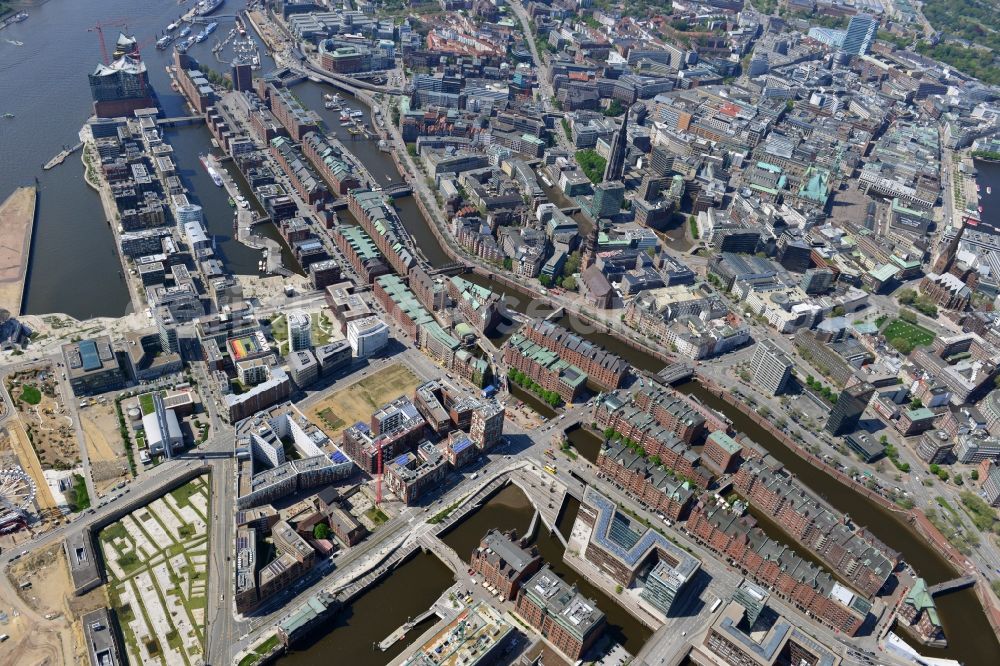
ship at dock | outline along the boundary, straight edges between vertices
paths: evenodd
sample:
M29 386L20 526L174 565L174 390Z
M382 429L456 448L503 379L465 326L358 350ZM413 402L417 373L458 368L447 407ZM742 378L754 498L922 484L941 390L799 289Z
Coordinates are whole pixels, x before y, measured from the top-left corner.
M165 50L174 39L173 35L168 34L160 38L156 41L155 45L158 50Z
M216 30L218 26L218 22L210 22L195 38L195 42L200 43L204 41Z
M195 6L195 14L198 16L207 16L221 7L225 0L203 0Z
M200 154L199 159L216 186L221 187L223 186L223 180L221 175L215 167L214 160L211 156L204 154Z

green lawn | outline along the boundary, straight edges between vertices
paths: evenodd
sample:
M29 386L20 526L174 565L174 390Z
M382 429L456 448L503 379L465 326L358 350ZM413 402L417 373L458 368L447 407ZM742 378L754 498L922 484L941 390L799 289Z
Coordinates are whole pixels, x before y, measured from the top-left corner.
M75 497L72 507L73 512L79 512L87 509L91 506L91 502L85 479L81 474L73 474L73 490Z
M143 415L147 415L152 414L154 410L153 397L153 393L146 393L139 396L139 405Z
M178 507L183 507L190 504L189 498L194 495L199 493L202 485L191 482L172 490L170 494L173 496L177 503Z
M384 523L388 521L388 517L381 509L374 507L365 511L365 514L376 526Z
M885 328L882 333L886 340L893 346L902 351L901 346L909 346L910 348L929 345L934 341L935 335L930 331L923 327L896 319ZM905 345L897 344L899 342L907 343Z
M21 401L31 405L36 405L40 403L42 398L40 390L35 386L26 384L22 388L20 398Z

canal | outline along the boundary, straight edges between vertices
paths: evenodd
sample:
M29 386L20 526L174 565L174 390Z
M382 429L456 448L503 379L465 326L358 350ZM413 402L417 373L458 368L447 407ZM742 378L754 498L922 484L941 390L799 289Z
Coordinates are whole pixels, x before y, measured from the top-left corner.
M581 593L594 600L606 616L608 624L607 634L635 656L652 634L651 630L633 617L603 592L589 583L585 578L563 562L564 546L540 522L532 542L538 549L540 555L556 574L569 583L575 584ZM489 529L494 528L504 531L514 529L519 536L523 536L530 525L534 509L524 492L512 483L495 495L481 507L467 517L444 537L444 541L450 546L466 561ZM565 536L575 520L579 503L574 500L564 508L557 527Z
M730 419L737 431L743 432L779 460L811 490L824 498L836 509L853 517L877 538L902 554L904 559L931 584L952 578L956 571L937 551L892 513L812 465L755 424L733 405L714 396L697 382L689 382L678 387L679 391L693 396ZM942 622L949 637L949 647L944 649L916 646L922 653L958 659L967 663L1000 663L1000 645L973 590L968 589L940 597L937 603ZM557 322L624 359L636 368L656 372L666 364L651 355L625 344L611 334L599 331L572 315L565 315ZM469 274L466 279L512 296L512 308L519 312L545 316L553 310L548 305L519 290L501 286L488 278ZM570 440L588 460L598 452L601 441L581 428L569 433Z
M428 628L427 624L416 627L390 649L382 653L376 645L409 619L426 611L454 581L451 571L432 554L420 553L399 567L392 573L334 616L329 625L319 629L276 662L282 666L311 666L318 663L347 664L354 666L383 666L401 653Z
M849 488L799 456L727 402L712 394L695 381L676 387L679 391L695 397L707 406L727 416L735 428L763 447L808 487L838 510L849 515L887 545L900 552L905 560L931 585L956 577L956 569L923 539L906 525L893 513ZM938 597L936 603L950 646L943 649L914 645L923 655L956 659L966 664L1000 663L1000 644L972 588Z
M954 576L953 569L938 553L892 514L808 463L747 419L740 411L713 396L697 383L690 383L680 388L727 416L737 429L744 432L778 459L807 486L826 499L836 508L855 517L883 542L902 553L904 558L931 583ZM926 653L960 659L966 663L1000 663L1000 646L973 592L968 590L939 598L938 606L951 646L944 650L921 648ZM524 509L502 508L496 512L478 512L448 539L457 539L456 534L466 535L455 551L468 554L491 524L487 521L495 518L497 527L526 529L530 518L530 508L522 494ZM666 364L649 354L631 347L604 331L597 331L574 316L565 316L558 322L623 358L639 369L657 372ZM450 260L411 198L404 198L397 204L402 222L430 262L439 265ZM468 274L466 279L512 297L512 309L533 317L546 316L553 308L528 293L503 286L490 279ZM386 173L392 181L399 176L390 157L377 149L375 142L358 139L347 145L375 174ZM323 115L321 100L326 87L318 84L306 83L296 87L296 93ZM628 628L628 618L622 618L623 635L634 648L637 642ZM553 548L542 534L538 537L539 550ZM610 606L624 613L615 603ZM514 502L510 497L499 501Z
M148 42L185 9L172 0L151 0L138 4L130 0L54 0L29 5L30 20L6 28L0 46L0 89L18 92L4 97L2 111L16 114L14 119L0 123L0 199L37 177L40 189L39 208L26 287L25 310L31 313L64 312L81 318L124 315L129 295L98 196L84 184L78 153L57 168L43 173L39 166L66 145L77 143L77 131L92 110L86 74L101 59L97 37L84 27L107 17L123 17L141 42ZM949 565L896 518L812 466L762 432L753 435L751 423L732 407L716 400L697 385L689 385L683 389L720 410L834 506L858 518L879 538L898 550L929 581L951 577ZM970 664L1000 663L1000 647L971 589L940 598L937 603L953 648L930 654L954 656ZM256 267L232 243L231 208L218 206L212 193L218 191L190 160L208 148L205 129L191 128L193 152L180 165L196 189L192 196L205 206L208 231L220 234L220 247L232 271L253 273ZM411 197L397 201L401 219L433 266L449 261ZM165 68L171 52L143 49L151 83L167 116L185 113L183 97L171 90ZM345 143L385 183L402 181L389 155L378 150L375 141L346 138ZM658 371L664 363L601 333L583 331L570 319L569 326L642 369ZM322 108L321 96L329 88L308 82L295 87L295 92L325 119L330 131L341 136L335 113ZM219 72L226 68L210 57L208 43L194 47L192 54ZM980 182L1000 186L1000 172L980 162ZM185 146L189 130L181 129L174 138ZM245 2L230 0L231 9L243 8ZM984 218L995 214L986 201ZM511 289L494 285L497 291L510 294ZM534 299L523 295L525 309ZM65 63L84 63L78 67L67 67ZM348 99L348 106L355 108L358 102ZM24 43L19 48L5 39Z

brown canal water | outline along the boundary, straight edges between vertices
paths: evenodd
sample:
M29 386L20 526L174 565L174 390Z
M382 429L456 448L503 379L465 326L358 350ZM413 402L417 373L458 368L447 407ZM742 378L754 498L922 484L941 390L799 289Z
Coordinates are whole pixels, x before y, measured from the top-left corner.
M546 403L529 391L511 382L510 381L509 386L510 394L525 404L534 411L545 418L554 418L558 413Z
M502 531L515 529L519 536L524 534L530 525L534 510L526 495L516 485L509 485L495 495L481 507L462 521L443 540L450 546L466 561L489 529L496 528ZM594 600L607 617L609 636L621 644L633 655L639 651L652 634L651 630L640 623L614 601L562 561L564 549L560 541L540 524L533 542L544 560L563 580L576 585L581 593ZM557 527L566 535L574 522L579 504L567 505Z
M596 464L597 460L603 441L602 437L582 426L577 426L567 432L567 439L579 454L589 461Z
M692 395L730 419L737 430L743 432L779 460L811 490L825 499L836 509L851 516L887 545L901 553L903 558L931 585L957 576L951 565L921 537L895 515L812 465L750 420L731 404L717 398L695 381L677 387L679 391ZM1000 644L972 588L939 597L936 602L949 642L949 648L938 649L915 645L922 654L956 659L967 664L1000 664ZM665 366L663 361L623 343L609 333L596 331L570 314L557 322L621 357L637 368L657 372ZM599 450L600 441L587 443L585 431L581 429L570 433L570 441L590 451ZM492 287L493 281L474 275L478 284ZM520 303L515 303L515 309L522 313L527 309ZM514 290L496 285L496 289L509 294Z
M428 609L434 602L454 581L451 571L432 554L421 553L402 565L391 574L343 609L324 627L302 642L292 651L277 661L282 666L312 666L316 664L343 664L353 666L382 666L398 656L406 647L414 642L427 627L416 627L390 649L383 652L375 645L412 617L416 617Z

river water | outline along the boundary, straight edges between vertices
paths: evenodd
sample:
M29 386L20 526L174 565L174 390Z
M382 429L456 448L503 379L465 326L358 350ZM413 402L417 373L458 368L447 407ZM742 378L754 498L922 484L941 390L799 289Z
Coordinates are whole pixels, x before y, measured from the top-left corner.
M4 28L0 37L0 113L14 113L16 118L0 120L0 198L38 178L40 197L25 295L26 313L64 312L79 318L123 315L128 307L128 293L115 247L98 195L85 184L79 152L46 173L40 167L66 145L78 143L77 132L93 111L87 78L102 58L97 35L87 30L98 22L123 24L137 36L152 86L167 116L185 115L184 99L171 89L165 67L170 61L172 50L157 51L152 44L164 27L188 8L170 0L49 0L19 3L30 13L27 21ZM259 254L233 241L232 212L224 192L213 185L196 158L210 149L210 135L205 127L190 127L167 131L167 139L174 145L179 168L193 199L203 206L208 230L217 237L218 247L230 270L239 273L255 273ZM211 56L211 45L229 30L232 21L220 18L220 29L208 40L192 47L190 53L208 67L224 73L229 67ZM105 39L111 51L119 26L105 26ZM228 0L227 11L245 7L242 0ZM264 58L264 71L274 67L269 58Z

